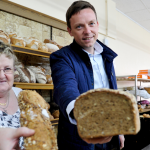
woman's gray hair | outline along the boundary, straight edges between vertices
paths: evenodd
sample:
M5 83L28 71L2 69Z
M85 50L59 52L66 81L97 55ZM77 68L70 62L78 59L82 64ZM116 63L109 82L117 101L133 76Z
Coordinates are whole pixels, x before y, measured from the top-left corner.
M1 41L0 42L0 55L4 54L7 58L12 59L13 59L14 63L14 66L17 62L18 63L17 57L16 56L12 50L10 45L8 44L6 44Z

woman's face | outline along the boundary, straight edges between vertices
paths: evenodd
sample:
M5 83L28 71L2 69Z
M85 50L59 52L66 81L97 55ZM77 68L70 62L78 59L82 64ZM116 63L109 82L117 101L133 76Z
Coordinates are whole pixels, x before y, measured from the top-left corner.
M6 92L10 90L12 88L14 80L14 63L13 59L10 59L5 56L5 54L4 54L0 55L0 94L1 93ZM2 70L1 69L9 70L11 71L5 72Z

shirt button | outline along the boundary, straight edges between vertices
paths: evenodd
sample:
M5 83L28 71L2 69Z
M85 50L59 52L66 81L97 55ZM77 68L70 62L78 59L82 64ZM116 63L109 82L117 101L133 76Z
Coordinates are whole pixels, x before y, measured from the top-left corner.
M93 82L92 85L94 85Z

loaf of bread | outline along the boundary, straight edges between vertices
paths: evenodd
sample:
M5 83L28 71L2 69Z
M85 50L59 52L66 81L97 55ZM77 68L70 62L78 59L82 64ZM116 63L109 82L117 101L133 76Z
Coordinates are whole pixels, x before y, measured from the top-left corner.
M52 84L53 83L51 75L46 75L47 83L48 84Z
M10 44L10 39L8 34L2 30L0 28L0 41L4 42L6 44Z
M11 43L18 46L25 47L26 45L26 44L23 38L14 36L12 36L11 39Z
M48 48L46 44L41 42L39 44L39 50L43 51L48 52Z
M24 126L35 130L35 134L33 136L26 138L24 138L24 148L27 150L58 150L56 137L52 126L50 120L50 114L48 110L50 106L49 105L36 91L26 90L24 90L19 93L18 101L21 113L20 122L21 122L21 126Z
M59 118L59 110L55 110L52 114L53 117L55 118Z
M78 132L81 138L91 138L102 137L113 136L123 134L123 135L132 134L136 134L140 129L140 122L138 108L135 98L133 95L123 91L106 89L96 89L94 90L90 90L87 92L80 95L76 100L74 108L74 116L77 122L77 124Z
M44 70L42 67L38 66L39 67L33 66L29 66L26 68L29 68L35 75L35 77L38 83L46 84L47 81L46 76L43 70Z

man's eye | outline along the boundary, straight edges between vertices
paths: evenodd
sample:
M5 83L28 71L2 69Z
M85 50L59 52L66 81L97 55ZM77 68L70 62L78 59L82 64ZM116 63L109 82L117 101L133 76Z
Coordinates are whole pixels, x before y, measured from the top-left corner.
M91 22L90 25L94 25L96 23Z
M80 26L75 27L78 29L79 29L82 27Z

